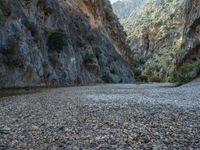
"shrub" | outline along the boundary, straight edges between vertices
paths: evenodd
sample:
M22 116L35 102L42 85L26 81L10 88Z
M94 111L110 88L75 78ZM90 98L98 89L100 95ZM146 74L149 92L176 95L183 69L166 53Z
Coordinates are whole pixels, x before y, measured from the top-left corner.
M181 72L184 74L186 74L194 70L195 69L197 69L199 72L200 68L200 61L195 61L197 62L188 63L184 63L181 68Z
M66 46L67 46L67 39L66 34L62 31L58 31L54 32L49 35L47 43L50 50L56 50L58 52L62 52L63 48Z
M35 71L33 67L34 66L28 65L24 74L24 76L26 79L30 79L33 78Z
M113 69L111 69L111 73L114 74L118 73L117 72L117 70Z
M183 84L188 82L194 79L198 76L199 76L200 72L200 61L194 61L196 62L184 63L180 68L179 73L175 76L174 81L174 82L178 82L179 84Z
M40 10L44 12L45 16L47 16L51 14L52 12L53 14L53 10L50 5L47 4L49 3L45 3L47 2L43 0L39 0L37 4L37 6Z
M1 9L0 10L0 23L1 25L5 23L4 22L6 21L6 18L3 13Z
M34 38L35 42L38 42L39 40L39 34L37 26L34 22L30 22L30 21L26 19L22 21L24 22L23 23L26 28L31 32L31 34Z
M101 49L97 47L96 49L95 47L95 54L97 59L99 60L100 57L102 53Z
M4 53L5 59L4 57L4 62L9 66L16 66L14 67L21 66L23 63L23 58L18 51L19 49L19 39L20 41L19 37L15 36L17 35L12 35L14 36L10 36L7 40L7 43L8 47L6 49Z
M58 66L59 62L58 57L56 54L50 53L49 54L48 58L49 56L49 60L54 67Z
M112 21L114 18L114 14L112 9L111 8L107 8L109 9L106 9L105 14L106 12L106 17L108 21Z
M88 52L87 52L84 57L84 62L85 64L89 64L95 62L95 56L92 54Z
M0 23L1 25L4 24L7 19L7 18L10 14L10 11L5 1L4 0L0 0Z
M104 0L103 0L104 10L106 18L108 21L112 21L114 19L115 15L114 15L112 7L110 7L110 5Z
M150 77L149 80L151 82L161 82L163 80L159 77L153 76L155 77Z
M145 75L138 75L140 76L135 76L136 81L144 82L148 82L148 77Z
M42 64L43 69L47 69L49 66L48 61L44 61Z
M112 83L113 81L112 77L109 75L104 75L102 78L102 79L104 82L105 83Z

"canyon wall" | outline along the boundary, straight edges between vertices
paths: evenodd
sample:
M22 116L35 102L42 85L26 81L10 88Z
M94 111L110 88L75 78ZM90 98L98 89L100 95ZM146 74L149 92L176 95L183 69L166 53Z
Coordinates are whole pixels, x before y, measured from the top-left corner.
M38 86L59 86L109 82L122 83L130 83L134 81L132 72L127 62L131 61L131 55L130 50L125 41L126 35L113 12L109 1L107 0L48 0L0 0L0 88L11 87Z

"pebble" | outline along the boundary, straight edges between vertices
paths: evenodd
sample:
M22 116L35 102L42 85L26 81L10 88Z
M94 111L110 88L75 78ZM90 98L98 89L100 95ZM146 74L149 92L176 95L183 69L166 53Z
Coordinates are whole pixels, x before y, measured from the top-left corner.
M31 128L34 132L35 131L39 130L39 127L35 125L32 125Z
M77 149L86 149L90 150L103 149L119 150L146 149L160 150L175 149L200 149L200 119L200 84L195 86L169 87L169 84L154 84L143 84L139 85L131 84L130 85L116 84L66 88L48 89L42 92L31 95L3 98L3 101L0 100L0 108L2 117L0 117L0 149L4 149L9 146L16 150L27 149L35 149L39 150L48 149L67 149L72 150ZM14 118L18 118L16 122Z

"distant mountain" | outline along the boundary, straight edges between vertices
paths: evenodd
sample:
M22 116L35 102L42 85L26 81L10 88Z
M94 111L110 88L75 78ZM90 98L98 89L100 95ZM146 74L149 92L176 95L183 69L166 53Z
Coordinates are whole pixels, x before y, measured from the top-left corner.
M121 20L125 19L131 15L132 14L136 12L138 8L139 8L145 4L148 0L118 0L117 2L113 3L113 9L115 13Z

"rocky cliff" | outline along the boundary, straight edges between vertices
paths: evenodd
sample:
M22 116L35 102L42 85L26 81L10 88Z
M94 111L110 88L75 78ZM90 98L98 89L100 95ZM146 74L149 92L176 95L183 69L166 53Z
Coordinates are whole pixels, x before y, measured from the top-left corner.
M186 4L185 15L186 20L183 35L183 43L181 48L181 52L179 54L177 58L177 69L178 79L183 82L186 82L191 80L199 76L200 74L200 1L196 0L186 0Z
M133 53L135 57L133 64L134 64L135 68L136 75L139 80L158 81L173 81L177 62L177 55L181 49L185 19L184 10L185 12L185 1L181 0L150 0L147 4L142 7L136 14L127 18L125 22L123 22L125 28L128 34L128 40Z
M36 0L0 0L0 87L32 86L51 85L67 85L84 84L102 82L133 82L132 73L126 61L125 60L131 61L129 48L125 42L126 34L122 31L122 27L119 23L116 16L113 14L112 9L108 0Z
M134 67L135 76L137 80L147 81L180 82L184 83L190 81L200 75L200 34L199 36L200 22L199 20L200 16L200 2L196 0L148 0L141 4L136 7L127 6L132 10L128 12L124 11L128 16L121 16L120 12L125 8L121 6L124 4L131 1L122 0L116 4L121 5L120 7L113 6L116 13L120 19L128 35L128 41L132 51L134 58L132 63ZM135 12L130 14L129 12Z

